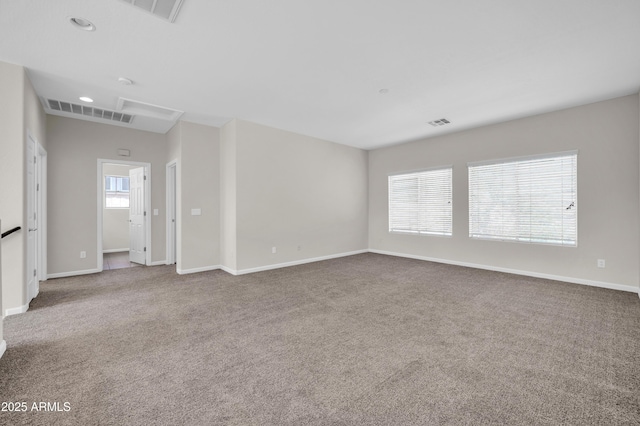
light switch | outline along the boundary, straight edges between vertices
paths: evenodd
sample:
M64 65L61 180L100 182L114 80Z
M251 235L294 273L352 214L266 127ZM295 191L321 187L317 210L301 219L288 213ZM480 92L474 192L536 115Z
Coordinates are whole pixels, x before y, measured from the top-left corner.
M159 211L158 209L154 209L153 212L154 216L158 216L159 215Z
M193 208L195 209L191 209L191 215L193 216L197 216L201 215L201 209L199 208Z

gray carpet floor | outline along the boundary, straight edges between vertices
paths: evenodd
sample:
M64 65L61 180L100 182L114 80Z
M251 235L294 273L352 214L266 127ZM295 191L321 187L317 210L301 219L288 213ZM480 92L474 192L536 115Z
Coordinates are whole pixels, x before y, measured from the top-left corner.
M41 291L26 314L5 318L5 335L9 348L0 362L0 401L28 403L27 413L0 412L0 424L93 425L346 425L481 424L640 424L640 300L636 294L374 254L365 254L236 277L219 270L179 277L170 266L120 269L93 275L50 280L41 284ZM68 403L69 411L51 412L31 410L33 402Z

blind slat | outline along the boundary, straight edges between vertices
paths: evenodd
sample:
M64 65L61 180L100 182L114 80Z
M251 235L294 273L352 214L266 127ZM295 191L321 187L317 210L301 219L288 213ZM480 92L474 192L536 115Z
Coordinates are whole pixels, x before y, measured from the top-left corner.
M406 232L422 234L447 235L452 235L452 168L439 169L407 174L389 176L389 232Z
M577 154L570 154L551 157L478 165L469 165L469 234L470 238L494 239L576 246L577 241Z

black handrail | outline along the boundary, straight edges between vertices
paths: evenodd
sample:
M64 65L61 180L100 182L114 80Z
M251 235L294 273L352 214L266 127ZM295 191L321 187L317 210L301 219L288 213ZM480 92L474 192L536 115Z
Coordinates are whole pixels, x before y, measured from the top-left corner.
M19 226L17 226L1 234L1 238L4 238L9 235L20 230L22 228Z

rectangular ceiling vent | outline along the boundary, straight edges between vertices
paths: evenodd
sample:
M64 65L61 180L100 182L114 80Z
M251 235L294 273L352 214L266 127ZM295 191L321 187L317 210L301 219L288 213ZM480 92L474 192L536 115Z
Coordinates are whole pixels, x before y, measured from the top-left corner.
M444 118L436 120L432 121L431 120L428 124L433 125L431 126L437 127L445 125L450 124L450 121Z
M172 23L175 21L183 0L121 0L152 14L155 16Z
M175 122L184 112L170 108L133 100L124 98L119 98L116 107L117 110L126 113L153 118Z
M74 114L111 121L114 121L127 124L131 124L134 117L132 114L127 114L115 111L81 105L57 100L47 99L47 103L50 109L54 111L64 112Z

